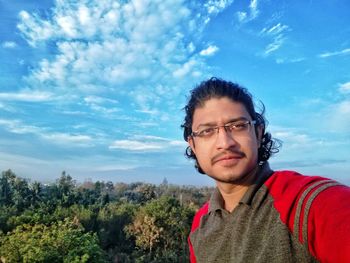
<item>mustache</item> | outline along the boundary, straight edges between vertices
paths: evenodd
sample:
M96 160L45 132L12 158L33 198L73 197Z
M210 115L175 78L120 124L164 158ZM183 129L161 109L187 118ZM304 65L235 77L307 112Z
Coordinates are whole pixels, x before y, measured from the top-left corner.
M237 150L227 150L229 151L225 151L217 154L211 158L211 163L213 164L225 156L239 156L237 157L241 158L245 157L245 153Z

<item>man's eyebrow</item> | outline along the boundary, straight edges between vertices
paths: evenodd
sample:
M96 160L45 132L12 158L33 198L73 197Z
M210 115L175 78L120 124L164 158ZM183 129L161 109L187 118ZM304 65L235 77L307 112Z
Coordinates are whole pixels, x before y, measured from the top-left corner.
M202 127L213 127L217 126L217 123L215 122L209 122L205 123L202 123L198 125L196 130L197 130ZM241 116L237 118L233 118L226 122L225 124L230 123L231 123L244 120L249 120L245 117Z

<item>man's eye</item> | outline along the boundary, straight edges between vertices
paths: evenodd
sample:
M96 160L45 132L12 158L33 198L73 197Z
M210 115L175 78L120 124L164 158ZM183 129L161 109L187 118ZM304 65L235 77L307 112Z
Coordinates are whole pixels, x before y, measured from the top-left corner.
M230 130L242 130L246 129L247 125L247 123L243 122L241 123L235 123L230 125Z
M208 128L203 130L198 134L201 136L207 136L213 134L215 130L214 128Z

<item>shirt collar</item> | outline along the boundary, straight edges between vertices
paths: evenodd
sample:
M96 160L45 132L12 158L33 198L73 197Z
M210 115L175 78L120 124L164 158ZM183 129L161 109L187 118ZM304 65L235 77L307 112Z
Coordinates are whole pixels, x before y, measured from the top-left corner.
M265 164L259 165L258 170L256 174L256 178L255 182L251 185L250 185L248 189L242 198L239 203L250 205L251 205L253 199L255 195L255 194L261 186L266 180L273 172L270 168L268 162L263 163ZM224 201L220 192L216 187L210 198L209 203L209 212L220 210L224 209Z

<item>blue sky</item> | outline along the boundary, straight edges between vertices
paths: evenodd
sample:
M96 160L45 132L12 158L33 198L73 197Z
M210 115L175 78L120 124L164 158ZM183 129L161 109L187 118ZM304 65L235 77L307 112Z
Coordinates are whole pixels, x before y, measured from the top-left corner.
M189 91L202 80L215 76L237 82L250 89L258 106L260 100L265 104L269 131L284 142L282 149L271 161L272 169L292 169L306 174L328 176L350 185L350 15L350 6L347 0L321 1L225 0L190 1L180 0L86 0L76 1L0 0L0 170L12 169L18 176L43 181L53 181L65 170L80 182L87 179L120 182L141 181L160 184L165 176L171 184L213 185L211 179L196 173L191 162L184 157L185 144L180 127L184 116L183 109Z

